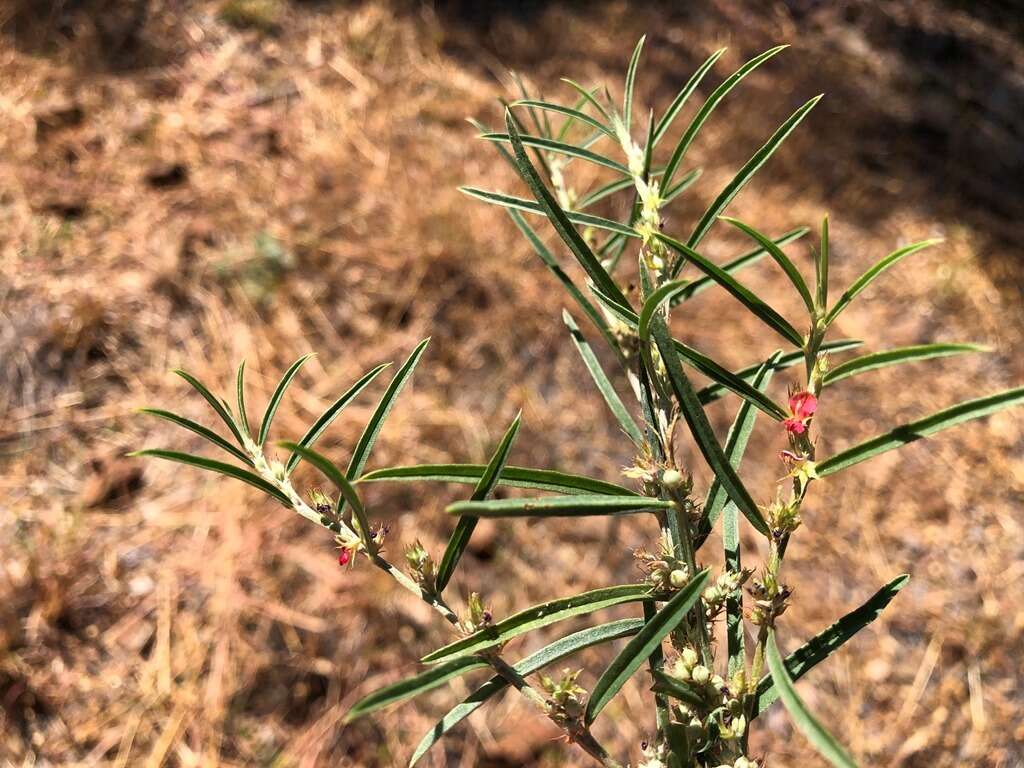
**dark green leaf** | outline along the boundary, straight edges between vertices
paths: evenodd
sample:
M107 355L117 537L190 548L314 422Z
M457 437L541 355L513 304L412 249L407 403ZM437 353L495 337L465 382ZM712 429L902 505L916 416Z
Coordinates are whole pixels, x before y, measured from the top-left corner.
M288 507L292 506L291 502L285 494L268 482L254 473L233 465L207 458L179 452L159 449L146 449L128 454L132 456L150 456L181 463L222 474L242 481L263 491Z
M942 239L933 239L916 243L899 249L891 253L872 266L853 283L841 296L829 312L825 321L827 325L831 325L842 311L849 305L851 301L873 281L888 269L907 256L942 242Z
M737 228L761 245L762 249L766 251L779 264L801 296L809 313L813 317L815 309L814 300L803 278L795 265L775 243L766 236L752 227L734 218L722 216L720 218Z
M523 106L556 112L569 117L573 120L576 120L592 126L605 134L614 138L614 133L606 126L602 123L578 109L565 106L545 101L533 99L521 99L510 104L510 107Z
M245 360L243 359L238 367L236 377L236 393L238 413L238 419L242 432L246 435L250 435L250 427L245 405L244 388L244 378Z
M652 672L654 683L651 690L656 693L678 700L691 707L702 709L707 706L707 701L687 684L668 674L663 671L657 670Z
M362 376L356 383L329 406L298 442L297 446L310 448L328 427L337 417L377 375L391 364L385 363L374 368ZM286 465L286 470L290 473L299 462L301 457L301 453L296 450L289 459Z
M172 371L185 380L198 391L225 423L239 444L244 446L244 439L233 417L222 401L216 397L196 378L182 369Z
M510 517L565 517L598 516L651 512L672 507L673 502L637 496L633 497L598 495L592 496L578 495L531 498L520 498L483 501L457 501L446 508L448 514L461 516L468 515L493 518Z
M436 588L439 595L444 590L453 574L465 548L469 542L478 520L471 516L462 516L456 525L439 565L436 580ZM498 483L498 479L506 463L510 449L521 425L521 411L516 416L504 435L471 495L471 501L484 501Z
M149 414L176 424L204 438L251 467L253 463L251 458L219 435L204 426L184 417L164 410L148 408L142 408L140 412Z
M550 470L505 466L497 481L499 485L542 490L570 494L625 496L639 496L634 492L621 486L600 480ZM487 467L481 464L451 464L447 465L426 465L385 468L372 471L359 478L359 482L400 481L434 481L473 484L478 483Z
M823 378L823 385L827 386L849 377L865 372L903 363L974 352L986 352L991 350L983 345L965 343L939 343L890 349L864 355L845 362L827 371Z
M840 648L849 640L878 617L910 579L909 575L903 574L886 584L861 606L847 614L815 636L786 658L785 667L792 680L798 680ZM753 717L760 716L779 696L770 676L765 675L759 682L753 709Z
M268 403L259 428L258 444L262 446L267 438L271 424L285 392L302 365L313 355L306 354L294 362L285 373L279 382Z
M588 161L600 166L606 167L623 174L629 174L628 168L619 162L573 144L529 135L517 135L523 145ZM491 142L512 142L511 131L507 133L493 133L483 134L478 137Z
M631 127L631 119L635 79L639 60L646 37L644 34L638 41L632 54L628 67L625 82L623 109L623 121L628 134Z
M724 47L714 52L694 73L674 99L656 126L654 134L654 144L658 143L669 128L705 75L725 51Z
M693 264L702 272L719 284L752 312L756 316L791 343L802 348L804 341L800 333L783 317L754 293L724 270L695 251L690 247L670 237L656 233L656 237L675 250Z
M822 223L820 247L816 256L816 300L819 308L822 313L826 311L828 297L829 263L829 228L828 217L824 216Z
M375 691L357 702L346 715L343 721L347 723L388 706L420 695L436 688L451 680L476 670L488 668L488 664L477 657L462 657L443 664L433 666L421 673Z
M694 576L688 584L677 592L663 607L629 642L610 664L595 684L588 701L584 717L585 724L589 726L608 703L665 638L683 619L700 597L708 578L708 570L705 569Z
M541 205L529 200L501 193L488 191L466 186L458 188L463 193L486 202L508 208L544 216L545 212ZM639 233L627 226L615 221L592 215L570 211L566 211L565 215L572 223L584 226L588 226L613 232L636 238L640 237Z
M590 613L624 603L637 602L650 597L649 586L642 584L633 584L603 588L537 605L515 614L475 633L427 654L421 661L428 663L436 663L479 652L502 644L515 637L569 618Z
M780 696L794 723L820 753L836 768L856 768L856 764L841 745L835 739L813 716L798 695L787 673L776 643L774 630L770 630L768 634L766 653L766 661Z
M588 628L571 634L544 647L515 664L514 668L519 675L528 675L586 648L634 634L644 625L641 619L624 619ZM421 741L409 763L411 767L423 757L429 748L466 717L508 686L508 682L499 676L495 676L446 714Z
M618 421L623 430L638 447L643 445L644 441L643 436L638 426L612 385L595 354L571 316L567 311L563 311L563 320L569 328L572 339L582 358L594 382L609 408Z
M890 450L894 449L970 420L986 416L1007 408L1024 403L1024 386L984 397L963 402L913 422L907 423L865 442L850 448L817 464L817 474L822 477L847 468Z

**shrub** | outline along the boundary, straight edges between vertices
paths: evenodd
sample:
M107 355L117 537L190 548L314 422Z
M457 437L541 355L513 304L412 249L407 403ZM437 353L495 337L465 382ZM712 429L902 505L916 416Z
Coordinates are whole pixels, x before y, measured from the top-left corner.
M878 351L833 364L832 358L860 345L856 340L828 338L835 320L864 289L891 267L935 241L904 246L881 259L835 298L830 298L828 219L821 224L814 279L809 283L782 249L809 232L802 227L772 238L722 213L814 106L818 96L797 109L738 172L684 237L663 232L663 213L700 175L683 171L687 151L716 106L750 73L781 50L775 47L742 66L709 94L666 157L659 146L722 51L715 52L694 74L658 121L649 113L643 143L637 143L633 86L643 39L630 59L621 109L606 92L566 81L578 95L572 107L535 99L526 92L505 111L506 132L481 131L524 180L529 197L465 187L466 194L504 208L570 299L570 305L601 337L617 370L607 374L571 311L562 312L570 337L622 431L623 458L632 463L624 473L637 487L507 463L521 420L513 420L488 464L401 466L366 471L367 461L386 417L423 354L428 341L420 342L392 379L343 470L315 450L315 443L341 411L385 369L380 365L351 385L298 440L276 443L289 454L283 463L267 455L269 431L285 391L307 358L301 358L284 374L258 425L248 421L244 393L244 364L238 368L235 409L183 370L177 372L204 397L228 429L228 437L165 410L147 411L198 434L233 457L235 464L163 449L140 451L246 481L335 536L343 567L364 561L389 573L399 585L432 607L449 625L457 638L423 657L423 672L366 696L351 709L350 719L416 696L476 669L490 668L494 674L425 735L410 763L415 763L456 724L508 686L517 689L596 762L607 767L624 765L595 740L590 726L627 681L645 667L658 727L640 757L643 767L757 766L747 749L750 725L779 698L799 729L834 766L851 766L852 758L804 706L792 685L877 617L910 578L899 575L862 604L783 659L774 635L791 597L781 571L808 492L830 475L943 429L1024 402L1024 387L972 400L903 425L824 459L816 454L815 420L836 383L878 368L982 350L971 344L931 344ZM649 514L660 528L653 549L634 552L644 580L558 598L505 617L494 617L474 592L461 613L450 605L446 590L479 519ZM364 507L358 486L384 481L450 482L474 486L470 499L447 507L456 522L447 547L438 559L418 543L407 550L403 566L385 559L382 548L387 532ZM712 287L723 288L787 347L735 373L672 336L668 324L671 309ZM785 477L757 503L737 472L758 414L773 421L789 448L763 461L781 462ZM545 626L620 604L638 604L637 617L597 624L565 636L516 662L504 658L507 641ZM806 318L794 326L735 275L765 256L777 263L806 309ZM626 640L589 692L581 688L577 671L531 677L586 647ZM753 250L719 266L700 252L701 243L720 219L752 240ZM677 460L675 438L688 431L715 478L702 494ZM530 216L549 222L587 279L572 278L528 222ZM565 172L571 161L595 164L613 172L611 181L582 195L570 184ZM290 478L301 460L312 464L338 488L338 496L299 491ZM728 395L738 400L735 420L723 441L712 429L704 407ZM743 563L739 535L741 516L764 539L768 555L755 569ZM725 567L716 574L701 565L700 550L716 523L722 526ZM801 369L800 382L780 404L767 390L774 372ZM611 220L588 211L611 195L631 201L625 220ZM532 490L530 497L489 498L498 485ZM636 403L626 405L617 385L626 384ZM716 626L724 622L725 648L715 643ZM621 160L593 150L601 141ZM709 382L699 388L692 377L696 372ZM679 279L686 266L694 277ZM626 267L636 254L636 272Z

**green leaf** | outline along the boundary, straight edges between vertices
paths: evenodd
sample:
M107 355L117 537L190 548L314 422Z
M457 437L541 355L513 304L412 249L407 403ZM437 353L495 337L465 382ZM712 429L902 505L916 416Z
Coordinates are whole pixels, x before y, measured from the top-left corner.
M776 643L774 630L770 630L768 634L766 653L766 660L773 679L785 706L795 724L824 758L838 768L856 768L856 764L841 745L835 739L813 716L798 695L787 673Z
M544 210L553 226L596 286L625 306L629 306L629 302L598 260L539 177L529 160L515 127L506 110L506 121L520 174Z
M238 367L236 377L236 393L238 412L238 419L242 432L246 435L250 435L250 427L245 405L244 390L244 378L245 360L243 359Z
M716 51L697 69L674 99L656 126L654 133L654 141L655 145L659 142L665 133L671 126L677 116L683 108L690 96L698 86L706 74L726 50L724 47Z
M257 443L262 446L267 438L271 424L286 390L304 363L314 355L306 354L293 363L281 378L266 407L260 426Z
M827 386L861 373L903 363L975 352L987 352L992 350L986 346L968 343L939 343L896 348L867 354L845 362L827 371L823 378L823 385Z
M498 484L504 486L536 489L567 494L624 496L640 496L634 492L622 486L596 479L549 470L519 467L506 465L498 478ZM477 484L486 470L486 466L481 464L448 464L444 465L426 465L384 468L372 471L359 478L358 482L403 481L436 481L469 484Z
M454 679L476 670L488 668L488 664L476 657L461 657L444 664L433 666L421 673L377 690L358 701L345 716L344 722L347 723L393 704L410 699L434 689Z
M458 189L469 196L493 204L507 208L518 210L543 216L546 215L543 207L536 202L502 193L494 192L463 186ZM572 223L584 226L588 226L617 233L636 238L640 237L639 233L624 224L597 216L570 211L566 211L565 215Z
M587 114L577 109L537 99L521 99L511 103L510 107L524 106L558 113L567 116L573 120L579 121L587 124L607 135L614 138L614 133L604 124Z
M660 670L655 670L651 672L654 682L651 691L678 700L691 707L702 709L707 707L707 702L704 698L685 683Z
M941 243L942 239L931 239L906 246L891 253L875 264L859 277L841 296L825 318L826 325L831 325L842 311L849 305L851 301L878 277L888 269L906 257L931 246Z
M766 395L748 384L743 378L732 373L710 358L700 352L677 340L673 339L676 352L684 358L693 368L743 399L749 401L777 421L785 419L788 413ZM627 325L638 330L642 339L648 336L640 331L640 318L631 310L615 303L599 292L595 292L601 303ZM669 290L657 298L662 302L666 299L671 299L673 291ZM652 311L648 320L648 327L655 314ZM652 295L645 304L650 306Z
M189 383L206 400L225 423L239 444L244 446L244 439L233 417L222 401L215 397L209 389L196 378L182 369L176 369L172 371Z
M865 603L841 618L786 657L785 668L791 679L796 681L840 648L849 640L877 618L909 580L909 575L903 574L889 582L879 590ZM769 674L759 680L752 712L755 718L766 710L778 697L778 692Z
M669 337L664 321L658 318L653 325L654 338L667 370L669 381L691 433L703 457L730 497L753 526L764 535L768 535L768 526L749 493L730 463L717 439L690 381L686 376L680 364L676 350Z
M683 619L700 597L708 578L708 570L704 569L693 577L687 585L678 591L651 620L646 622L642 630L636 634L610 664L595 684L588 701L583 721L587 726L591 725L602 710L665 638Z
M549 152L568 156L588 161L597 165L609 168L623 174L629 174L628 167L616 161L576 145L572 144L525 134L521 135L517 131L515 135L523 145ZM492 133L482 134L478 138L493 142L507 142L512 143L512 130L507 133Z
M758 243L779 264L801 296L809 313L813 318L815 310L814 300L804 280L796 266L775 243L766 236L752 227L734 218L722 216L720 218L743 232Z
M872 458L884 452L897 448L967 421L989 415L1024 402L1024 386L991 395L963 402L910 423L905 424L824 460L815 466L820 478Z
M446 508L448 514L462 516L468 515L493 518L518 517L566 517L599 516L640 513L672 508L672 502L638 496L633 497L598 495L570 495L533 498L519 498L482 501L457 501Z
M623 430L638 447L644 445L644 439L640 429L612 385L590 345L582 335L578 326L567 311L563 311L563 320L568 327L574 343L582 358L587 369L613 415L615 416Z
M462 516L456 525L439 565L436 580L437 594L441 593L447 585L475 529L478 519L471 516ZM516 416L504 435L476 486L471 496L471 501L484 501L496 485L507 460L510 449L521 425L521 411Z
M597 101L592 93L600 89L596 88L592 91L588 90L572 79L563 77L561 80L577 91L582 99L593 106L607 121L611 120L610 116L606 109Z
M423 663L435 663L479 652L505 643L512 638L572 617L590 613L624 603L637 602L650 597L650 587L644 584L632 584L603 588L543 603L519 612L477 632L434 651L423 657Z
M581 211L594 204L620 191L628 189L634 189L635 183L631 177L616 180L607 184L588 194L576 203L576 210ZM571 220L573 212L567 212ZM628 236L635 236L635 234Z
M155 416L173 423L202 437L251 467L254 463L250 457L213 431L198 423L186 418L164 410L148 408L141 408L140 412Z
M390 365L390 363L384 363L374 368L362 376L356 383L329 406L297 443L298 447L310 448L328 427L337 417L377 375ZM295 451L289 459L286 465L286 469L288 473L292 472L301 459L300 451Z
M723 269L696 252L690 247L670 237L656 232L657 238L675 250L741 302L747 309L791 343L802 348L804 341L800 333L783 317L754 293Z
M818 307L823 313L827 307L828 293L829 255L829 226L828 217L824 216L822 223L820 248L816 256L816 298Z
M644 625L641 619L624 619L577 631L542 648L513 665L516 672L524 677L557 662L579 651L590 647L634 634ZM448 712L422 739L410 761L410 767L418 762L435 743L466 717L508 686L508 682L499 676L494 676L457 706Z
M771 368L775 370L781 370L805 363L805 354L801 349L782 354ZM720 384L714 383L698 391L698 396L702 404L707 404L716 400L723 396L728 389ZM842 339L822 344L821 351L840 352L861 346L862 341L853 339ZM748 381L752 379L760 368L760 363L738 370L734 375L743 380Z
M623 109L623 121L628 134L632 124L631 119L635 80L640 55L646 39L646 35L642 35L637 43L631 56L627 71L625 82Z
M763 53L748 62L741 67L713 91L698 111L676 145L666 167L664 179L665 187L669 185L675 172L697 134L718 104L741 80L760 65L788 46L778 46Z
M696 226L687 243L690 248L696 248L710 229L714 222L735 197L774 153L782 143L820 99L820 95L809 100L784 122L769 139L748 161L712 203ZM684 261L680 259L672 273L676 274Z
M291 502L286 495L270 483L254 473L230 464L207 458L179 452L159 449L146 449L127 454L131 456L150 456L176 462L219 473L242 481L263 491L288 507L292 506Z
M531 107L528 110L533 124L539 135L550 137L551 133L550 129L550 125L543 125L538 115L538 111ZM529 99L530 95L519 74L513 71L509 74L516 85L523 99ZM508 105L502 100L502 102L506 107Z
M364 508L355 489L339 468L321 454L308 447L289 441L281 441L279 446L293 452L310 463L324 474L338 488L342 497L352 509L352 514L357 524L359 534L368 553L372 556L377 553L377 547L373 540L371 527Z
M671 306L675 306L684 301L691 299L708 288L716 285L716 281L710 277L705 276L689 282L686 288L674 297ZM720 267L724 272L731 274L745 267L760 261L767 253L766 249L759 247L740 256ZM773 240L774 244L780 247L788 244L804 236L809 231L805 226L790 231Z

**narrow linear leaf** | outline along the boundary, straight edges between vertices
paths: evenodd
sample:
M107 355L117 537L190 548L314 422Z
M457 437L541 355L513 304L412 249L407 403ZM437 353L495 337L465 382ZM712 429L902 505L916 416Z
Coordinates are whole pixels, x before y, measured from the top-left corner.
M774 630L770 630L768 634L766 653L767 664L780 696L794 723L808 739L821 755L837 768L856 768L856 764L845 750L811 713L798 695L787 672L776 643Z
M362 376L356 383L329 406L297 443L298 447L310 448L322 434L344 409L349 404L360 394L362 390L391 363L384 363L374 368ZM286 470L290 473L299 462L302 457L300 451L295 451L289 459L286 465Z
M816 298L818 307L822 313L826 311L828 296L829 266L829 251L830 247L829 232L829 222L827 214L823 219L821 229L820 247L816 255Z
M630 438L635 445L639 447L644 444L644 438L640 429L612 385L589 344L583 336L578 326L567 311L563 311L563 320L568 327L573 341L586 367L609 409L616 418L623 430Z
M267 405L260 425L257 442L262 446L267 438L271 424L282 399L288 387L304 363L314 355L312 354L305 354L293 363L281 378Z
M910 575L902 574L882 587L865 603L847 614L805 643L798 649L786 657L785 666L787 673L794 682L830 656L864 628L876 619L909 581ZM778 698L778 692L770 675L766 675L759 681L753 711L753 717L760 715Z
M361 699L349 710L344 719L347 723L391 705L413 698L436 688L454 679L476 670L488 668L488 664L476 657L462 657L449 662L431 667L421 673L377 690Z
M452 576L465 548L468 544L479 519L471 516L462 516L457 523L438 567L436 579L437 594L441 594ZM496 485L507 460L509 452L521 425L521 411L516 416L508 428L480 478L471 496L471 501L484 501Z
M708 275L689 282L686 288L674 297L671 306L676 306L681 303L692 298L707 289L718 283ZM765 248L759 247L742 255L723 265L721 269L728 274L732 274L741 269L759 261L768 253ZM786 233L772 241L775 245L780 247L788 244L804 236L809 230L805 227L800 227Z
M632 124L631 120L635 80L640 56L647 36L643 34L637 43L631 56L626 75L625 82L623 108L623 121L628 133Z
M180 452L160 449L147 449L127 454L131 456L150 456L180 463L215 472L244 482L263 491L288 507L292 506L287 496L274 486L256 474L236 466L215 460Z
M551 136L550 126L542 124L538 111L531 107L528 110L533 124L539 135ZM530 99L530 95L521 77L518 73L513 71L509 74L517 87L523 99Z
M992 351L987 346L969 343L938 343L897 348L868 354L849 360L827 371L823 378L823 385L829 385L858 374L898 364L969 353Z
M831 474L872 458L882 453L894 449L970 420L980 418L1024 403L1024 386L991 395L963 402L913 422L907 423L865 442L850 448L817 464L817 474L822 477Z
M754 293L724 270L695 251L691 247L658 232L655 236L683 256L685 260L691 262L702 272L721 286L748 309L753 314L791 343L798 347L802 347L804 342L802 335L782 316Z
M603 709L671 631L680 623L699 598L708 578L708 570L704 569L693 577L687 585L678 591L662 608L627 644L606 669L595 684L589 698L583 720L587 726L591 725Z
M232 415L221 400L214 396L211 391L195 377L181 369L175 369L173 373L184 379L206 400L225 423L239 444L244 446L244 439Z
M730 497L752 525L764 535L768 535L768 526L753 500L726 456L716 437L693 387L682 368L675 348L670 339L664 321L657 319L653 325L653 335L667 370L669 381L686 422L703 457Z
M718 217L735 227L754 240L770 255L783 270L802 298L809 313L813 318L815 310L814 300L807 285L796 266L777 245L764 234L737 219L725 216Z
M719 103L739 82L760 65L788 46L779 46L768 50L746 63L719 85L709 96L692 120L678 141L667 164L665 174L665 186L669 185L678 167L699 131Z
M503 486L535 489L570 494L624 496L638 496L640 495L622 486L596 479L549 470L519 467L506 465L497 480L498 484ZM434 481L473 484L478 483L486 470L486 464L449 464L445 465L426 465L384 468L372 471L359 478L358 482L403 481Z
M546 215L542 206L535 202L525 199L501 193L463 186L458 189L468 196L493 204L507 208L544 216ZM572 223L584 226L588 226L621 234L628 237L639 238L640 234L631 228L618 222L597 216L566 210L565 215Z
M643 497L569 495L533 498L520 498L483 501L457 501L446 508L446 512L452 515L496 518L515 517L572 517L632 514L671 508L673 502Z
M654 134L654 141L655 145L659 142L684 107L690 96L698 86L706 74L726 50L726 48L721 48L716 51L697 69L674 99L656 126Z
M580 121L593 127L605 134L614 138L614 134L609 127L577 108L569 107L546 101L534 99L520 99L510 104L511 107L524 106L558 113L566 116L575 121Z
M789 368L804 363L806 359L803 350L797 350L782 354L771 368L776 371ZM702 404L707 404L720 398L729 390L720 384L714 383L698 391L698 396ZM855 339L841 339L821 344L821 350L831 352L841 352L861 346L863 342ZM736 376L742 380L749 381L755 376L761 364L755 364L735 372Z
M245 404L244 387L244 380L245 360L243 359L238 367L236 377L236 394L238 413L238 419L241 430L247 436L251 434L249 422Z
M561 598L528 608L475 633L427 654L421 661L425 663L435 663L449 660L453 658L476 653L502 644L515 637L569 618L590 613L624 603L637 602L650 597L650 587L644 584L631 584L603 588L568 597Z
M561 80L575 90L584 101L591 104L606 121L610 121L610 116L606 109L596 100L594 93L600 89L595 87L592 91L587 89L572 79L563 77Z
M520 174L537 200L542 206L549 220L595 285L625 306L629 306L628 300L605 270L584 240L576 230L538 175L530 162L514 125L506 112L506 121Z
M363 471L384 423L405 386L411 377L430 340L429 336L418 344L394 376L371 417L367 423L354 450L345 475L353 483Z
M620 191L628 189L634 189L635 183L632 178L622 178L609 183L588 194L578 201L575 206L577 211L581 211L610 196ZM573 212L566 212L570 217Z
M831 325L835 320L850 303L858 295L872 282L887 270L908 256L942 242L942 239L931 239L906 246L891 253L876 263L864 273L843 293L829 312L825 319L826 325Z
M520 133L516 134L523 145L584 160L628 175L629 171L626 166L612 159L570 143ZM505 142L512 143L512 132L504 133L492 133L482 134L478 138L493 142Z
M556 137L560 141L564 140L575 121L574 117L568 117L563 123ZM590 93L589 97L580 96L572 108L581 113L598 89L593 89Z
M707 702L704 698L685 683L660 670L652 671L654 682L651 691L678 700L691 707L702 709L707 706Z
M769 139L748 161L712 203L696 226L687 243L690 248L696 248L710 229L716 219L756 173L774 153L783 142L821 98L820 95L809 100L784 122ZM676 274L684 261L680 259L672 274Z
M377 547L373 540L371 527L367 515L356 490L344 475L340 469L324 456L310 448L290 441L283 441L278 444L283 448L290 450L307 461L323 473L330 481L334 483L340 492L342 497L352 509L352 514L358 526L358 532L368 553L372 556L377 553Z
M171 422L202 437L218 447L222 449L249 466L253 466L253 462L250 457L216 433L204 426L182 416L164 410L149 408L143 408L139 411Z
M577 631L542 648L513 665L516 672L523 676L531 674L549 665L587 648L634 634L644 625L642 619L624 619ZM435 743L466 717L508 686L508 682L499 676L494 676L446 714L422 739L408 765L415 765Z

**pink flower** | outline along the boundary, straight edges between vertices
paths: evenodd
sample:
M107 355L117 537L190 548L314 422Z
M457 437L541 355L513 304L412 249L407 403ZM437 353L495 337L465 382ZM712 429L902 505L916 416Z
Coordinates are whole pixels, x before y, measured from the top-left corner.
M798 435L802 435L807 431L809 422L817 410L817 399L810 391L796 391L790 396L789 405L792 416L783 420L783 425L787 432Z
M806 432L807 426L802 419L792 417L784 420L783 425L787 432L798 435Z
M340 552L338 560L339 566L345 566L350 562L351 556L350 550L344 547Z

